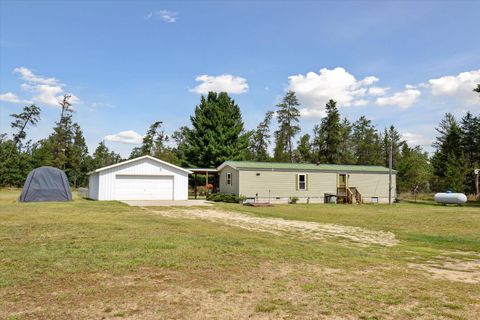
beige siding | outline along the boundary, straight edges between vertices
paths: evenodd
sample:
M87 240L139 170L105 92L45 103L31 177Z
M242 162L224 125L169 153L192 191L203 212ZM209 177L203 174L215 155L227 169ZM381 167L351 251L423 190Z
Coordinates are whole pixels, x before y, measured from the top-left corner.
M219 183L220 183L220 193L240 195L239 194L239 171L232 168L228 166L227 166L221 170L219 179L220 179ZM232 181L231 185L227 185L227 173L231 173Z
M276 198L282 198L297 197L301 199L310 198L311 201L323 201L324 193L336 193L336 173L320 172L305 172L283 171L258 171L242 170L240 173L240 194L249 197L256 197L264 199L269 197L273 200ZM296 190L296 174L308 174L308 190Z
M381 198L388 198L389 178L389 174L369 173L349 173L348 186L351 187L356 187L360 192L364 198L378 197ZM392 175L392 184L393 186L392 195L395 199L396 191L396 175Z

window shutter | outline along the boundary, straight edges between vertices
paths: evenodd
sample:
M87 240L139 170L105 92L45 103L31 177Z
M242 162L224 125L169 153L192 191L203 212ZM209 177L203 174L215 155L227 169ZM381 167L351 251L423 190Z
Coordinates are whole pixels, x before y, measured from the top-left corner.
M305 180L306 186L305 190L308 191L309 183L308 174L305 174Z
M298 190L298 182L299 178L297 173L295 176L295 186L297 192Z

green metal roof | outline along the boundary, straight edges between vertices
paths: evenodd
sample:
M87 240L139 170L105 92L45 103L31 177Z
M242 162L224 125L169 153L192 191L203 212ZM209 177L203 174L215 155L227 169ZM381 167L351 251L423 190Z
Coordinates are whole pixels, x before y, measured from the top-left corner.
M381 166L359 165L349 165L327 164L294 163L265 162L245 161L227 161L221 166L227 165L236 169L272 169L289 170L293 170L338 171L344 171L369 172L388 173L389 169L386 167ZM394 169L393 172L397 172Z

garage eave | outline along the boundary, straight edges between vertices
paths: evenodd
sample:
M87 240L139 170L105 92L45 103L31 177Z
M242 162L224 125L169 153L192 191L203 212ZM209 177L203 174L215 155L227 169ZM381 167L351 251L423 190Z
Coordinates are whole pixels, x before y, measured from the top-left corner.
M158 162L167 166L171 167L189 174L193 174L192 173L191 171L161 160L148 155L144 156L143 156L118 163L108 166L97 169L86 174L89 175L120 166L138 161L145 159L149 159Z

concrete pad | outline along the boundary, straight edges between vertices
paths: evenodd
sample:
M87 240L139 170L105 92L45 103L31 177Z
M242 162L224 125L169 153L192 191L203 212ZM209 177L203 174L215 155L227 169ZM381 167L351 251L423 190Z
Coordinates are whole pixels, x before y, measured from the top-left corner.
M130 206L139 206L143 207L150 206L161 207L166 206L170 207L171 206L181 206L185 207L185 206L189 207L194 206L210 206L213 204L205 200L126 200L121 202L128 204Z

